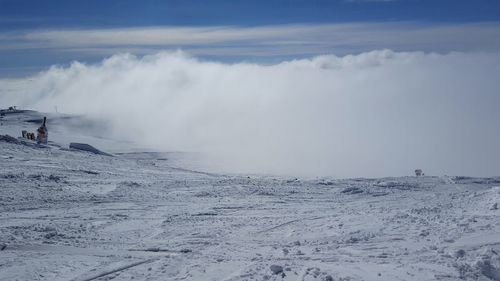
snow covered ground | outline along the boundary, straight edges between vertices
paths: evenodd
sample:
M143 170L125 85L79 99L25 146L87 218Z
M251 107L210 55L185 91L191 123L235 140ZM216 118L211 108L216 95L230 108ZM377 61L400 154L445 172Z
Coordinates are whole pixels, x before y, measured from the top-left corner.
M67 141L49 119L49 138L56 143L46 149L27 144L0 142L0 280L345 280L500 280L500 178L436 177L414 177L367 179L301 179L281 177L211 173L193 169L181 153L136 152L117 143L112 157L67 149ZM35 131L37 124L24 121L40 115L33 112L6 115L1 121L0 133L17 137L23 128ZM101 149L113 147L111 140L87 137L87 141Z

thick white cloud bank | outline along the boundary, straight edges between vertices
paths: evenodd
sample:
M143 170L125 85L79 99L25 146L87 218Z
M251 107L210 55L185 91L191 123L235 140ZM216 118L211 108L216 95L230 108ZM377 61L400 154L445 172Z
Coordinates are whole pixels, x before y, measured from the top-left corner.
M127 54L115 55L96 65L87 65L76 62L67 67L54 67L33 77L17 80L0 80L0 103L7 105L14 104L43 111L53 111L55 107L64 112L90 115L113 123L113 134L117 137L134 140L142 145L165 151L197 151L207 154L227 171L249 173L273 173L303 176L367 177L411 174L415 168L421 168L429 174L469 175L486 176L500 174L500 53L453 53L445 55L415 53L399 53L383 50L341 57L330 55L269 65L243 63L231 64L201 61L182 53L162 53L138 58Z

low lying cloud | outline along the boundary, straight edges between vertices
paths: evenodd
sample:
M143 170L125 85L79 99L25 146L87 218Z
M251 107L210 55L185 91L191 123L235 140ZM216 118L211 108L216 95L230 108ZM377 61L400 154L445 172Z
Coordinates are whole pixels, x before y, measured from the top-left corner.
M142 145L165 151L196 151L204 153L227 171L236 172L275 173L304 176L366 177L410 174L414 168L421 168L429 174L484 175L498 174L500 164L499 89L500 53L451 53L446 55L380 50L342 57L328 55L267 65L244 63L229 64L199 60L181 52L166 52L140 57L127 54L114 55L95 65L74 62L68 67L54 67L35 76L16 80L0 80L0 102L34 108L43 111L53 111L56 106L63 112L83 114L112 122L114 136L134 141Z

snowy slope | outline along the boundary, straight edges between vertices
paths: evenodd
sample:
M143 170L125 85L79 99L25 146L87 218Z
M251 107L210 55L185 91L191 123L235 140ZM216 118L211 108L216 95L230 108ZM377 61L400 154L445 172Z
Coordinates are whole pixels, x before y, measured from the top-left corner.
M125 144L116 144L113 157L65 149L70 138L80 138L103 150L113 140L73 133L67 136L53 123L48 135L57 145L44 148L0 141L0 254L0 280L371 280L500 280L500 210L500 178L439 177L364 179L325 179L305 180L278 177L213 174L188 168L182 154L136 152ZM33 112L3 117L0 134L19 135L22 129L36 130L36 124L24 121L40 114Z

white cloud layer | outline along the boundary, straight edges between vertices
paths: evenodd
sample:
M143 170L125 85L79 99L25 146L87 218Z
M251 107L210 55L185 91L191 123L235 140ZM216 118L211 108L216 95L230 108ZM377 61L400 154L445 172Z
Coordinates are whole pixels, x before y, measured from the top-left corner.
M180 52L137 57L127 54L115 55L96 65L88 65L76 62L65 68L56 67L32 77L15 80L0 80L0 104L14 104L51 112L56 105L61 111L102 118L112 123L114 136L136 141L159 150L203 151L229 171L276 173L305 176L366 177L410 174L413 169L420 168L431 174L482 175L498 175L500 166L500 109L499 79L500 53L452 53L443 55L415 52L405 53L383 50L341 57L330 55L266 65L244 63L230 64L202 61Z

